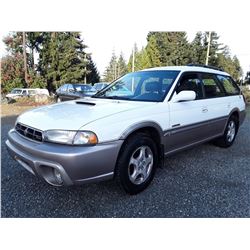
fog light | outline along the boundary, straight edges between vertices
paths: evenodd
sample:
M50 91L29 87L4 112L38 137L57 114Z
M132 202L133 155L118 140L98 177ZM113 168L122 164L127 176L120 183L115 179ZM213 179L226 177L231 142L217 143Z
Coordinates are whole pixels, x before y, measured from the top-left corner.
M56 169L54 169L54 175L58 184L61 185L63 182L63 180L60 172Z

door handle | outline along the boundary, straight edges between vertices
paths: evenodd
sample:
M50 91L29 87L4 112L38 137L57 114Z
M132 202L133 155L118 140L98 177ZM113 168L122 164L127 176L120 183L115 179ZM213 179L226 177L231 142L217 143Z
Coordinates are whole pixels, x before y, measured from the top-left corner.
M205 106L204 108L203 106L202 111L204 113L208 112L208 110Z

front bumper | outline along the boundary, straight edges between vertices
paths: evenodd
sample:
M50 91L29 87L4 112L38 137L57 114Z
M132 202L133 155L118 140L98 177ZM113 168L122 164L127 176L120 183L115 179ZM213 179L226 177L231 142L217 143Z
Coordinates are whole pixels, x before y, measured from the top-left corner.
M57 180L54 173L55 168L60 174L64 185L68 185L79 184L110 179L113 177L116 161L123 141L121 140L105 143L101 143L94 146L77 146L63 145L43 142L43 143L32 141L21 136L14 130L9 130L8 137L6 144L10 155L26 169L33 174L38 176L45 180L49 183L57 186L61 185Z

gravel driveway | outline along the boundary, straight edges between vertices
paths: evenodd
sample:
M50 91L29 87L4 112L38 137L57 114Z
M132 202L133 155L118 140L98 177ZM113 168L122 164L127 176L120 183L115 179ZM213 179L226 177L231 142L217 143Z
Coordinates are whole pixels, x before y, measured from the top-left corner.
M2 217L250 217L250 115L248 110L248 115L243 125L233 146L227 150L216 147L209 143L205 144L170 157L166 161L165 167L158 169L154 180L147 190L135 196L126 195L112 181L86 185L60 188L50 186L25 170L9 157L4 143L8 130L13 126L16 116L2 118L2 189L2 196L1 213Z

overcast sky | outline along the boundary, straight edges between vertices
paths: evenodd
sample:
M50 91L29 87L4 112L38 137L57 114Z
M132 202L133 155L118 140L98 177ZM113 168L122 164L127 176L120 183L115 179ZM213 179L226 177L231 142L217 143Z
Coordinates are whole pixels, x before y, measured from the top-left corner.
M110 60L113 49L118 56L122 52L126 60L128 60L132 50L133 44L136 42L139 48L146 45L146 38L148 31L144 30L124 31L113 32L113 30L105 31L105 35L100 34L99 32L89 31L81 31L83 40L84 38L84 43L89 47L88 52L92 53L93 59L97 66L97 67L102 75ZM231 51L232 55L236 55L240 61L244 74L248 71L250 71L250 37L246 38L244 33L238 32L221 32L217 31L220 36L220 42L228 45ZM1 47L0 51L2 55L6 53L2 41L4 35L8 34L9 33L1 34ZM189 41L194 38L195 32L191 31L187 32Z
M85 44L89 46L89 52L91 52L94 60L101 74L103 73L110 60L113 49L118 56L122 50L126 60L128 59L135 41L139 47L146 45L146 36L149 31L187 31L189 39L192 39L196 31L213 30L217 32L221 37L221 42L229 46L232 54L237 56L245 73L250 70L250 43L249 20L249 7L246 0L228 1L209 0L201 4L200 0L181 1L151 0L138 1L134 0L119 1L113 0L95 0L87 1L77 0L65 1L61 0L59 6L57 1L43 0L43 4L39 5L39 10L35 6L33 0L24 0L26 4L21 1L12 0L15 1L15 8L9 9L9 1L1 1L1 9L8 9L11 11L2 11L0 16L1 30L3 31L0 35L0 54L4 53L2 39L10 30L29 31L63 31L68 30L81 31Z
M109 32L105 37L101 37L99 33L89 32L83 31L82 35L85 42L89 47L89 50L92 54L94 60L101 74L103 73L110 60L113 49L115 51L118 57L122 50L126 60L128 60L132 50L133 44L136 42L139 48L146 45L146 38L148 31L137 30L139 31L113 32ZM250 37L246 38L245 33L237 32L221 32L217 31L220 36L220 42L224 44L229 46L232 55L236 55L240 61L242 67L244 72L250 71ZM187 32L189 41L194 38L196 32L191 31Z

